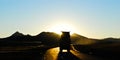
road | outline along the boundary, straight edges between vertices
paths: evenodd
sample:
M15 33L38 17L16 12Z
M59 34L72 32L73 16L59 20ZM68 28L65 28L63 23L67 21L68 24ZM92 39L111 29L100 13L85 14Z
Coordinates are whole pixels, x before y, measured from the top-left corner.
M79 52L74 49L71 49L70 52L68 52L64 51L60 53L59 51L59 47L55 47L57 48L52 48L48 50L47 51L44 56L44 60L107 60L109 59L104 59L100 57L90 55L84 54Z

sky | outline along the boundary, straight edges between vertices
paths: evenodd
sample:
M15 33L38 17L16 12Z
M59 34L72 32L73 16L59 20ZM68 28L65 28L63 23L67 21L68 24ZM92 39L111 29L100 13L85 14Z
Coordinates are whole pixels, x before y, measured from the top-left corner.
M56 29L52 27L54 27L63 24L62 28L66 23L70 27L71 31L73 28L73 32L77 33L84 36L91 38L104 38L111 37L120 38L120 16L120 0L0 0L0 38L7 37L14 33L14 32L18 31L25 34L36 35L43 31L50 31Z

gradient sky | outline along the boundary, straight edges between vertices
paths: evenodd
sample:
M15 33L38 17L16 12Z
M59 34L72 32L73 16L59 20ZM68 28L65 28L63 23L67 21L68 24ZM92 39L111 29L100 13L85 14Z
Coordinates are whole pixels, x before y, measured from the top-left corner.
M113 37L120 38L120 4L120 0L0 0L0 38L9 36L15 32L15 31L19 31L22 33L27 34L36 35L43 31L47 31L55 25L59 23L61 23L59 24L65 23L69 24L74 27L74 28L78 34L91 38L100 38Z

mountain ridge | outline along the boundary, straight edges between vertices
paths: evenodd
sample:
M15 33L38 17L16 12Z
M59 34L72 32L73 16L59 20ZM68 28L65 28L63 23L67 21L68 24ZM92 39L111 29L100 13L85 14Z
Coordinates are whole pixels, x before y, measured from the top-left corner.
M52 44L58 45L60 39L60 35L57 34L53 32L42 32L34 36L28 35L24 35L24 34L17 31L15 33L8 37L4 38L0 38L0 43L2 40L2 44L4 40L4 44L6 42L15 42L19 43L24 42L31 42L38 41L43 43L41 44L50 45L54 45ZM71 40L72 44L79 44L84 45L98 43L107 43L105 42L109 43L113 42L111 43L118 42L120 41L120 39L115 38L111 38L99 39L88 38L84 36L80 35L76 33L75 33L71 35Z

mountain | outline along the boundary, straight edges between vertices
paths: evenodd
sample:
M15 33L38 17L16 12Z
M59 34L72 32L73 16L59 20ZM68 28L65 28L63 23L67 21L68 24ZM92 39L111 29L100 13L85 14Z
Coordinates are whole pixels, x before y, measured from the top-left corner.
M27 35L25 35L17 31L18 32L16 32L10 36L6 38L1 38L0 40L1 46L2 44L5 45L5 43L8 44L21 45L21 44L25 45L22 43L29 43L27 42L37 44L37 42L41 42L39 43L47 46L58 46L59 45L60 35L57 34L53 32L42 32L39 34L35 36ZM116 42L120 41L120 39L112 38L98 39L94 39L85 37L81 35L75 33L71 35L71 42L73 45L77 45L75 44L80 45L78 44L83 45L98 44L103 44L114 43L118 43Z
M41 45L42 44L48 46L57 46L59 41L58 42L60 35L56 34L52 32L42 32L39 34L35 36L27 35L25 35L17 31L18 32L16 32L10 36L6 38L0 39L0 46L4 46L9 45L13 46L20 45L34 45L32 44L37 45L35 44L39 45L37 44ZM39 42L41 43L38 43Z
M42 32L34 37L37 39L35 40L39 39L43 44L50 45L58 45L59 39L60 39L60 35L57 34L53 32Z
M111 38L106 38L97 40L96 44L106 44L104 45L109 44L115 44L120 43L120 39L119 38L115 38L109 37Z
M17 31L15 33L10 36L16 37L23 36L25 35Z
M72 43L76 45L77 44L85 45L90 44L92 44L96 42L96 40L94 39L88 38L78 34L75 33L71 35L71 39Z

